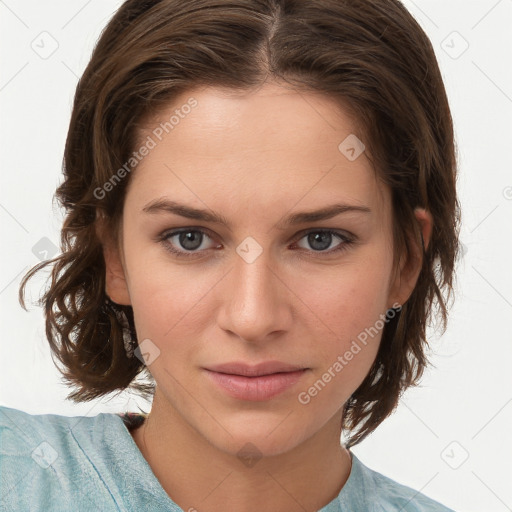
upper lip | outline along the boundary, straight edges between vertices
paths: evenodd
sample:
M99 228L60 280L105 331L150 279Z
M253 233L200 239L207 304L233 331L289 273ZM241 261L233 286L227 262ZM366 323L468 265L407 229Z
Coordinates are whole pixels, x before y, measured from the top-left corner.
M208 367L206 369L213 372L252 377L275 374L276 373L292 372L306 369L306 368L277 361L267 361L255 365L251 365L241 362L231 362Z

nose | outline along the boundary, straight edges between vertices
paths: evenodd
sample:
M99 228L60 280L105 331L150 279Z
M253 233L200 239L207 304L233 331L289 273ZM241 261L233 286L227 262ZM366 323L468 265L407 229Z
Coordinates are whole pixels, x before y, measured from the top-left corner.
M218 317L218 324L222 329L235 335L246 342L257 343L268 341L289 330L293 320L293 294L286 282L286 277L280 273L276 264L272 262L268 251L264 251L252 262L236 255L234 259L234 266L223 281L223 285L220 290L221 296Z

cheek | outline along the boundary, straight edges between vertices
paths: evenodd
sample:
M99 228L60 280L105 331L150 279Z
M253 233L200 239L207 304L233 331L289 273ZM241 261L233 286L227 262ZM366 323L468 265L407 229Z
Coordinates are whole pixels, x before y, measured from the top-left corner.
M329 416L337 411L360 385L368 373L377 355L384 325L382 318L385 313L386 295L386 287L380 283L379 279L383 280L383 276L378 272L350 273L331 282L329 286L322 288L316 288L316 295L306 295L312 298L313 306L320 313L321 322L312 318L311 323L312 339L318 340L315 346L315 366L310 377L301 389L297 400L306 407L312 408L319 417Z
M344 340L357 336L361 331L374 325L381 314L385 312L388 300L389 280L391 269L391 261L386 258L371 258L366 262L356 263L350 262L345 265L341 265L325 276L316 276L311 276L303 280L300 286L298 281L296 285L301 287L301 295L312 313L310 321L316 321L317 328L322 328L332 336Z
M139 341L149 337L160 349L172 345L174 350L180 350L180 346L187 346L189 351L192 343L200 339L200 333L213 316L208 309L208 295L220 277L205 266L200 270L197 265L179 265L171 263L162 249L151 254L152 251L127 251L126 263L129 270L129 289ZM179 342L187 340L186 345Z
M311 309L317 315L310 315L310 328L313 332L313 337L320 341L315 344L316 362L318 363L306 385L301 390L304 394L302 403L315 402L315 408L325 408L332 412L350 397L367 375L375 359L379 348L386 311L387 298L392 261L387 252L374 250L366 259L360 258L357 262L351 261L333 271L328 280L307 279L302 292Z

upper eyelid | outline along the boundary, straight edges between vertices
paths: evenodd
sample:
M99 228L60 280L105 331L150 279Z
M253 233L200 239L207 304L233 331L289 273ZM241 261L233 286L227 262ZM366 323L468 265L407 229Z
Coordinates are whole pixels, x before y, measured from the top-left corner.
M194 227L184 227L182 228L176 228L164 231L158 238L169 238L177 235L181 233L192 232L200 232L203 234L205 234L211 238L216 238L212 231L211 231L206 228Z

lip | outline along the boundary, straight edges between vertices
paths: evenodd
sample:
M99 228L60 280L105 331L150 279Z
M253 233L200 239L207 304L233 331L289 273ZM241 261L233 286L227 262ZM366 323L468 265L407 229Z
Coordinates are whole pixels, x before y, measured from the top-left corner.
M216 385L233 398L250 401L264 401L269 400L291 388L301 379L308 369L276 361L267 361L254 366L243 363L235 362L212 366L204 369L206 374Z
M267 361L255 365L251 365L241 362L231 362L207 367L206 369L214 372L240 376L253 377L268 375L279 373L292 372L305 369L304 367L292 365L278 361Z

